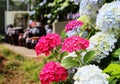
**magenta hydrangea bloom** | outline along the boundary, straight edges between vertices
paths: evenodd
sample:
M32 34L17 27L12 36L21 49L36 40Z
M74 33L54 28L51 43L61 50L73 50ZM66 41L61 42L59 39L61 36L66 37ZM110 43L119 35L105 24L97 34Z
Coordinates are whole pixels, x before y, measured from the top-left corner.
M61 44L61 39L59 35L57 34L47 34L46 36L42 36L39 40L35 47L35 52L36 50L37 55L44 53L45 53L46 57L47 56L49 55L51 50L55 47Z
M67 32L71 30L76 29L78 27L82 26L83 24L83 22L78 20L73 20L69 22L65 27L65 31Z
M57 34L50 34L52 33L46 35L46 39L48 42L50 47L54 47L53 48L61 44L61 39L59 35Z
M66 51L71 52L79 50L85 50L89 45L89 40L86 39L79 36L72 36L70 37L65 39L65 40L62 46L62 52Z
M68 69L66 69L59 64L61 63L55 62L48 62L43 68L39 75L39 76L41 83L42 84L51 84L52 82L56 82L65 81L68 75L67 70Z

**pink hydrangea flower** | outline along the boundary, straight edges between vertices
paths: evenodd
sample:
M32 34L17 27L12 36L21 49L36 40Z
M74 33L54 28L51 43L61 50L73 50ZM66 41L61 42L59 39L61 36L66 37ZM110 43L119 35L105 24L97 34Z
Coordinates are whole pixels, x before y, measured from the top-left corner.
M83 24L83 22L81 21L75 20L73 20L69 22L65 27L65 31L67 32L71 30L76 29L78 27L82 26Z
M66 51L71 52L79 50L83 49L82 50L86 49L89 45L89 40L86 39L79 36L72 36L70 37L65 39L65 40L62 46L62 52Z
M61 40L59 35L57 34L50 34L52 33L46 35L46 39L48 42L50 47L54 47L53 48L61 44Z
M37 52L37 55L44 53L45 53L46 57L47 56L49 55L51 50L55 47L61 44L61 39L59 35L57 34L47 34L46 36L42 36L39 40L35 47L35 51Z
M61 63L55 62L48 62L43 68L39 75L40 80L41 82L41 84L51 84L52 82L56 82L65 81L68 75L67 73L67 69L66 69L59 64Z

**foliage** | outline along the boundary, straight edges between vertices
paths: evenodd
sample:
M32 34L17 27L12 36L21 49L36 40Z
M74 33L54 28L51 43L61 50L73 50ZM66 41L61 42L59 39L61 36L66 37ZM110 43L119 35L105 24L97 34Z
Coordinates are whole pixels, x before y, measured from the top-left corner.
M67 20L66 19L67 16L66 15L71 12L76 13L78 10L79 6L77 5L76 5L69 0L37 0L37 1L34 6L34 7L31 12L34 11L36 12L32 15L31 16L32 19L34 20L41 21L45 24L54 22L56 19L59 21Z
M119 84L120 80L119 81L120 77L120 63L118 64L112 63L106 68L105 68L103 72L108 73L110 76L109 80L110 84L117 84L117 81Z
M0 76L0 84L4 84L7 80L4 79L8 78L11 82L13 80L10 80L16 76L19 78L19 76L23 76L24 80L19 79L24 83L30 83L32 82L36 84L39 84L39 80L38 75L40 70L43 65L44 64L39 63L41 62L35 62L37 61L32 58L28 58L24 57L21 55L14 53L10 50L5 47L1 44L0 45L0 50L3 55L6 59L5 64L4 62L5 66L2 72L0 72L1 73Z
M94 84L92 83L99 84L107 84L109 83L114 84L119 83L119 71L119 66L120 62L119 61L120 57L119 40L120 37L113 33L115 31L107 31L109 30L103 31L104 30L99 28L99 25L104 27L101 28L111 29L114 27L113 26L119 30L120 25L116 25L120 23L119 22L120 18L117 18L117 14L119 17L119 7L117 6L120 2L120 1L116 1L104 5L101 2L101 5L103 5L100 10L99 8L94 11L97 16L91 17L87 15L87 16L83 14L81 17L76 20L70 21L66 26L61 36L62 42L60 45L54 46L53 47L49 49L49 46L36 46L35 49L36 52L42 52L40 54L44 53L46 56L46 53L40 51L43 50L50 53L47 56L48 59L50 59L50 60L46 60L46 63L52 60L52 61L59 62L62 66L68 70L68 80L59 82L58 84L67 84L67 82L66 81L68 81L73 84L88 84L86 83ZM51 71L50 72L51 68L47 70L43 68L43 72L39 74L46 74L41 76L41 77L46 79L43 80L47 80L51 82L44 81L47 83L45 84L51 84L49 83L54 82L53 84L57 84L57 82L61 80L55 81L55 77L51 77L54 75L49 75L49 73L54 73L58 72L60 71L53 72L55 71ZM83 0L82 7L83 5L86 9L87 13L92 14L93 14L92 11L88 11L90 10L94 7L100 5L99 0L93 0L89 3L88 3ZM62 3L62 0L54 0L55 3L52 3L51 2L51 7L60 6L56 4L57 3ZM111 21L111 17L114 23L109 25L106 25L105 21L107 20ZM84 24L80 25L76 24L78 22L76 21L80 21ZM42 37L37 44L38 45L43 39ZM88 6L92 7L90 9L86 6ZM44 45L48 42L44 41ZM71 35L68 35L69 30ZM96 11L100 11L97 14ZM83 9L80 11L84 11L84 9ZM110 11L110 13L105 12ZM105 15L107 17L104 17L104 13ZM81 9L81 5L80 4L80 9ZM101 25L98 23L101 22ZM109 6L111 7L107 7L107 5ZM114 11L110 10L114 9ZM114 18L111 16L115 16ZM114 6L116 9L115 11ZM43 82L40 83L44 84ZM95 21L92 20L95 19ZM47 73L46 72L50 71ZM41 82L41 78L40 79Z

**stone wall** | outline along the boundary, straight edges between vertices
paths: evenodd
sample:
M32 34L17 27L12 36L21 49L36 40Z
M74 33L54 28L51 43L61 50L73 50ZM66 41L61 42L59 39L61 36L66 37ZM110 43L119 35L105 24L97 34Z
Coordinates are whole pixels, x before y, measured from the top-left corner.
M63 21L61 22L54 23L52 24L53 26L53 31L54 33L58 33L60 35L63 30L64 30L65 26L68 22L69 21Z

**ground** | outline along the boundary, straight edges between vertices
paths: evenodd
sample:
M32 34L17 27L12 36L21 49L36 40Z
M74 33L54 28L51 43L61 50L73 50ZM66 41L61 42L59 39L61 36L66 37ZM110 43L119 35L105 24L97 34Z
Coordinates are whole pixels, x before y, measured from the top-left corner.
M43 63L44 60L43 59L44 57L42 56L38 57L33 49L28 49L24 47L10 45L10 44L9 44L4 43L0 44L0 50L3 55L4 58L5 56L5 60L2 61L2 62L4 65L5 66L1 69L4 69L0 71L0 84L40 84L39 81L39 73L44 64Z

